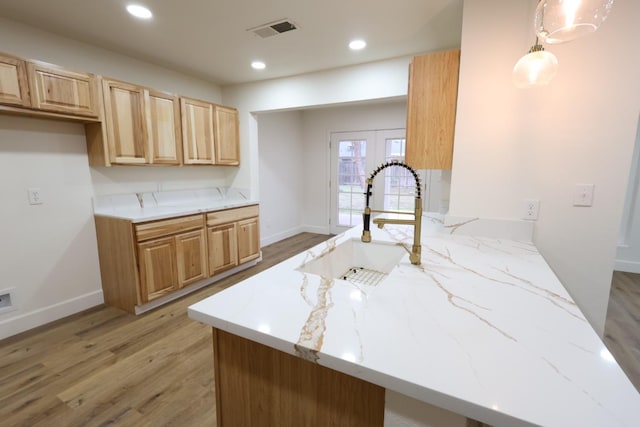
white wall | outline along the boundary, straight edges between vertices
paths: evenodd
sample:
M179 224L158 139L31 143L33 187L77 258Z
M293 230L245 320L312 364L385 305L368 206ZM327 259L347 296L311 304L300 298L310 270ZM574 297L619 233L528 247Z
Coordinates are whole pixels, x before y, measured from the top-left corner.
M234 182L234 186L260 191L258 147L258 127L255 117L250 113L298 109L307 107L322 106L406 96L408 80L408 65L411 57L403 57L388 60L285 78L224 87L222 93L224 103L239 108L240 123L241 157L244 163Z
M392 129L404 128L406 124L406 98L380 103L375 103L368 105L353 105L305 110L302 116L305 153L304 161L305 177L304 206L304 225L306 230L322 233L329 233L330 202L329 183L330 163L329 140L332 132Z
M91 201L92 192L83 127L77 124L0 115L0 194L2 199L0 211L1 236L0 243L0 294L11 287L14 311L0 312L0 339L103 302ZM28 205L27 189L31 187L39 188L44 201L43 205Z
M263 190L260 202L260 210L261 244L266 245L281 240L301 232L302 204L304 185L306 174L303 163L304 155L302 130L301 125L301 112L297 111L262 114L258 116L259 160L259 171L260 183Z
M620 237L617 249L616 256L615 270L636 273L640 273L640 120L639 120L635 143L631 169L627 186L627 192L625 198L625 207L621 224Z
M393 100L388 102L378 102L371 104L356 104L261 114L257 115L258 130L260 198L261 206L261 239L263 244L269 244L303 231L329 233L329 174L330 164L329 141L331 132L404 128L406 119L406 100Z
M640 107L640 59L635 41L640 40L640 27L636 24L640 11L640 1L617 0L608 19L597 33L571 43L546 48L555 53L560 64L558 75L548 87L525 90L515 89L511 79L512 67L531 45L534 38L530 25L535 4L524 0L468 0L464 3L461 66L452 180L450 213L454 216L477 216L489 218L520 218L520 199L532 198L541 200L539 217L533 234L537 246L597 331L603 333L616 244ZM594 207L572 207L575 184L596 184Z
M15 288L15 311L0 312L0 339L101 303L102 297L91 200L94 194L125 193L163 189L197 188L231 184L238 171L236 167L135 167L89 168L83 126L76 124L0 115L0 183L2 202L0 220L3 225L0 241L0 295L4 289ZM220 103L221 94L218 86L170 70L0 18L0 51L27 58L40 60L83 71L87 71L167 91ZM29 186L41 187L46 201L43 206L27 206L26 190Z

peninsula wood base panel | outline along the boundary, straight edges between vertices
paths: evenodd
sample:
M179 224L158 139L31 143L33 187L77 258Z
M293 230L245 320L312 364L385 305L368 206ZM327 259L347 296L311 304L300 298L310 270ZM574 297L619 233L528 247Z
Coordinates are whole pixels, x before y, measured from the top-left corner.
M213 327L217 427L266 427L271 426L290 427L309 426L382 427L384 422L385 389L381 387L223 331Z

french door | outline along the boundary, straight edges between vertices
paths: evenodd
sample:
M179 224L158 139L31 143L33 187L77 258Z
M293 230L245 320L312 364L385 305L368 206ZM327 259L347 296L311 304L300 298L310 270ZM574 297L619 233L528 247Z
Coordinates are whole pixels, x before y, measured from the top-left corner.
M394 160L404 161L405 151L405 129L386 130L331 133L331 205L330 224L331 232L337 234L362 223L362 215L365 205L366 180L377 166L387 161ZM370 206L375 209L412 211L414 207L414 191L415 185L411 174L404 168L393 167L386 169L375 177L374 183L373 197L370 201Z

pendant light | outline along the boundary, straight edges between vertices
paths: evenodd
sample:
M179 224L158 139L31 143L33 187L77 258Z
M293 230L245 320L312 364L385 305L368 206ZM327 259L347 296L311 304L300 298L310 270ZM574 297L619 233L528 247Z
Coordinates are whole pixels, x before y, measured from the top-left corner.
M544 42L550 44L556 44L570 41L596 31L607 17L612 7L614 0L541 0L537 5L534 24L537 36Z
M528 53L518 60L513 69L513 76L514 84L519 88L527 88L537 86L547 85L555 77L558 67L558 63L557 59L553 53L544 50L536 36L536 42L530 49Z

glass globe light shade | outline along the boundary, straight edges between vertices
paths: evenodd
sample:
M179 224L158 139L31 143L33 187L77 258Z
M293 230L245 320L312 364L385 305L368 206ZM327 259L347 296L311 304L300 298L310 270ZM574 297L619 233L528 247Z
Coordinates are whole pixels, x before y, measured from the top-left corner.
M534 24L537 36L547 44L557 44L570 41L596 31L607 17L612 7L614 0L540 0L536 8Z
M554 54L543 49L541 45L537 44L530 49L529 53L518 60L513 69L513 78L515 85L519 88L527 88L535 86L546 85L555 77L558 67L558 61Z

